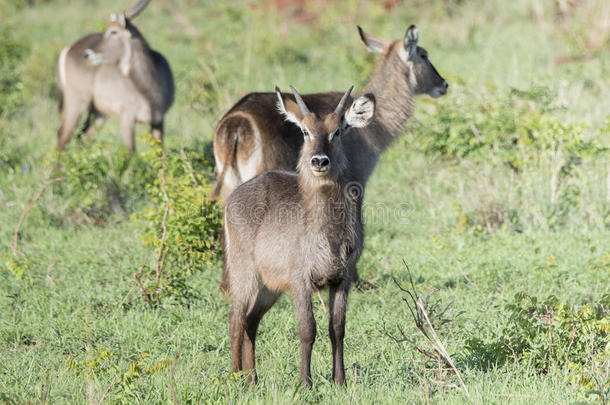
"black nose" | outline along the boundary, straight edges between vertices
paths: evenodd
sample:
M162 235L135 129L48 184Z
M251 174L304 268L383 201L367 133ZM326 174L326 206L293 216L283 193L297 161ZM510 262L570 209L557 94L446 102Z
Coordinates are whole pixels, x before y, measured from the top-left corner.
M443 82L444 89L447 90L449 86L448 82L445 80Z
M326 156L319 156L319 155L311 158L311 166L316 169L322 169L328 166L330 162L329 158Z

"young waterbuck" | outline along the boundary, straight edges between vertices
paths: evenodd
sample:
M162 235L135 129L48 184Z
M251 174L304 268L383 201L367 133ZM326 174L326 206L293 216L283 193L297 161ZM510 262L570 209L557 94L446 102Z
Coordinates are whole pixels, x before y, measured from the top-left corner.
M410 26L403 40L386 41L366 33L359 27L360 38L369 51L382 54L363 92L375 95L377 112L373 124L345 140L345 149L353 162L357 162L355 175L358 182L364 185L372 172L380 155L397 135L401 133L404 123L411 114L414 95L425 93L435 98L446 94L448 85L429 60L427 51L418 46L419 35L415 26ZM285 122L273 107L275 100L273 93L252 93L243 97L219 122L214 135L214 154L216 163L217 181L209 198L215 199L219 194L224 201L239 184L266 170L273 169L295 170L302 141L299 128L290 122ZM321 115L330 113L341 97L341 93L332 92L306 95L302 97L311 109Z
M151 49L139 30L130 22L147 4L150 0L141 0L129 11L117 16L113 14L104 33L89 34L63 49L58 60L57 75L58 87L60 91L60 110L62 121L58 133L58 146L60 150L65 148L83 113L87 112L84 131L90 134L91 121L95 118L97 127L102 125L104 114L119 115L121 123L121 134L125 145L131 150L135 150L134 129L136 122L150 124L153 135L162 140L164 114L172 104L174 96L174 82L169 64L161 54Z
M226 201L224 224L224 250L223 287L230 292L232 303L230 315L230 334L233 371L250 370L247 380L256 379L254 350L257 329L261 319L283 292L289 291L294 299L301 349L300 379L311 386L310 366L311 354L316 332L311 296L314 290L329 286L329 327L333 356L333 379L340 384L344 383L343 344L347 295L363 245L363 228L361 220L362 193L360 189L351 190L354 178L352 157L344 149L345 142L353 133L347 134L351 128L363 128L369 124L375 112L375 101L371 95L360 96L349 106L351 89L345 93L334 110L322 116L313 113L293 87L294 101L282 94L276 87L278 109L285 119L297 125L304 136L304 142L298 162L298 173L283 171L268 171L239 186Z

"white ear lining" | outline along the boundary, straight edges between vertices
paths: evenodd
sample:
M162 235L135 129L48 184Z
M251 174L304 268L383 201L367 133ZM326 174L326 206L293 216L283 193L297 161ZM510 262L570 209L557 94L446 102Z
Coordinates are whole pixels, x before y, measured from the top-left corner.
M375 110L375 101L367 96L361 96L354 101L347 112L345 114L342 121L342 125L344 129L348 129L352 127L357 128L367 127L373 118Z
M296 115L286 110L285 104L282 97L280 92L276 91L277 99L276 107L279 113L284 116L285 120L293 123L301 129L305 135L309 136L308 130L302 125L300 121Z
M368 39L366 45L368 51L374 53L383 53L384 47L384 45L377 41Z
M283 100L279 96L278 99L276 106L279 113L284 116L284 119L293 123L300 127L301 127L300 121L298 119L293 113L287 111L284 104Z
M414 25L408 30L404 40L404 45L405 49L409 52L409 57L413 59L416 55L417 45L418 47L419 34L417 29Z

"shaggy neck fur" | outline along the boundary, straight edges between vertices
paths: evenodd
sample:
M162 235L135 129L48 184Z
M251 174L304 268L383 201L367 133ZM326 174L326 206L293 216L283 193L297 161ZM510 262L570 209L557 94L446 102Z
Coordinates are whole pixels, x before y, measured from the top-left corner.
M314 176L309 175L306 179L305 176L299 176L299 188L303 197L306 218L307 224L317 224L323 227L330 225L334 222L340 222L341 218L333 218L339 214L333 211L341 210L345 203L345 198L342 192L342 188L340 184L332 181L319 181L318 178L310 178Z
M297 168L299 189L301 193L305 210L305 220L311 225L323 227L330 226L341 223L345 219L338 214L346 208L346 198L343 187L346 183L347 167L347 162L344 153L334 153L331 162L332 167L331 171L328 175L321 177L314 176L309 166L309 153L302 153L307 149L303 147ZM342 142L339 138L334 142ZM343 146L337 145L340 150Z
M376 135L375 143L381 151L388 147L394 137L400 134L407 119L411 116L414 102L409 77L409 68L401 58L401 50L397 47L402 47L402 41L396 41L389 46L388 51L382 55L382 59L378 63L363 93L371 93L375 96L376 102L375 118L368 129Z
M299 187L303 200L305 212L306 237L305 254L311 267L311 282L318 288L324 287L328 282L346 277L351 268L348 264L352 260L357 260L362 245L357 242L362 232L362 225L360 219L360 212L361 198L352 198L346 190L346 182L340 177L338 181L318 179L310 173L299 173Z
M307 222L311 224L317 224L330 225L333 220L337 223L341 222L342 218L333 218L338 215L337 211L344 210L345 196L342 189L347 182L346 178L347 172L347 160L343 150L342 139L336 138L331 142L335 142L332 153L330 173L325 176L318 177L312 174L310 167L310 157L312 153L307 142L316 142L312 140L305 140L305 144L302 149L297 167L299 189L303 198Z

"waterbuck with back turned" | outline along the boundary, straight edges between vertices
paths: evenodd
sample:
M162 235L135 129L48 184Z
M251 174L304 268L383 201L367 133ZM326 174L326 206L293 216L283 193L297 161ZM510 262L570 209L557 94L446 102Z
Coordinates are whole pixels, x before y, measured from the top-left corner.
M232 301L230 316L230 333L232 364L232 371L249 370L248 380L256 379L255 366L255 339L259 322L283 292L289 291L294 299L301 350L300 380L311 386L310 361L316 330L311 297L313 291L329 286L329 327L333 356L333 379L339 384L344 384L343 344L347 297L351 282L363 245L363 228L361 220L362 193L350 189L354 176L353 161L344 149L347 139L356 132L350 128L364 128L370 123L375 112L375 101L371 95L362 96L351 102L349 89L343 96L334 110L323 116L312 112L293 87L294 101L284 95L276 88L278 109L285 119L297 125L305 139L298 162L298 173L274 170L266 172L239 186L226 201L224 224L224 254L223 287L229 290Z
M141 0L130 10L117 16L113 14L109 23L103 33L89 34L63 49L58 60L57 81L60 92L60 110L62 121L58 133L58 149L64 149L76 128L83 113L87 112L84 131L90 135L92 119L96 121L97 127L101 126L105 114L120 116L121 135L124 143L132 152L135 148L134 129L136 122L150 124L153 135L158 139L162 139L164 115L174 101L174 84L171 69L166 59L159 53L151 49L141 33L130 21L142 11L150 0Z
M381 53L380 58L363 93L372 93L376 99L376 112L374 122L367 128L347 138L344 145L347 154L355 163L355 180L364 186L382 153L402 130L405 122L411 114L414 94L427 94L435 98L446 94L448 85L429 60L427 51L418 46L419 35L416 27L411 25L402 40L386 41L366 33L358 26L361 40L370 52ZM285 122L278 112L274 110L275 98L274 93L250 93L242 98L218 123L214 136L214 154L216 163L217 181L209 198L214 199L219 195L224 201L239 184L266 170L273 169L295 170L298 160L299 151L303 142L299 128L290 122ZM304 95L303 99L311 109L322 116L331 112L341 97L341 93L332 92Z

